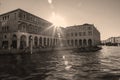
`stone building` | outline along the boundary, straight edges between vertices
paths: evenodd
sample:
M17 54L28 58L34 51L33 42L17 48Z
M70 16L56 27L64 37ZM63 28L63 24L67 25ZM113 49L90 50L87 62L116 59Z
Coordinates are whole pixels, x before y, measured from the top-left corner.
M59 46L66 47L82 47L95 46L99 44L100 42L100 32L96 29L94 25L90 24L86 24L80 25L70 26L66 28L60 27L56 27L51 23L43 19L25 11L21 9L17 9L0 15L0 48L9 49L23 49L28 47L39 48L46 48L61 47Z
M119 47L120 43L120 37L111 37L105 40L103 41L105 42L102 41L103 44L110 46L117 46L118 45Z
M116 37L116 42L119 47L120 45L120 37Z
M53 36L53 34L54 26L49 22L43 19L32 14L20 9L16 9L16 10L8 12L9 13L5 13L1 15L0 16L0 47L3 48L12 49L10 48L21 49L28 47L30 47L32 44L34 48L38 47L53 47L57 45L58 38L56 33L55 32Z
M99 43L100 45L100 33L95 27L93 24L82 24L84 25L80 25L70 26L66 28L66 36L67 44L68 46L77 47L82 47L97 46Z

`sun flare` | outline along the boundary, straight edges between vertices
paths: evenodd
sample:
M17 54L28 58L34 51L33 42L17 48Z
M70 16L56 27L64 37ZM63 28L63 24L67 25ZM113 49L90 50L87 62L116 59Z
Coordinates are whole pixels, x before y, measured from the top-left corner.
M53 12L49 20L53 23L53 25L57 26L55 27L60 27L60 26L64 27L66 24L65 19L61 16Z

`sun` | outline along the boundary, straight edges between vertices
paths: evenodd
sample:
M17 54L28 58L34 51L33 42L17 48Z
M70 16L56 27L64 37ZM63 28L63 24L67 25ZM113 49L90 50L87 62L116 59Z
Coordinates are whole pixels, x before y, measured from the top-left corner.
M59 27L64 27L66 24L66 22L64 18L58 14L57 14L53 12L49 19L50 21L51 22L52 22L54 26Z

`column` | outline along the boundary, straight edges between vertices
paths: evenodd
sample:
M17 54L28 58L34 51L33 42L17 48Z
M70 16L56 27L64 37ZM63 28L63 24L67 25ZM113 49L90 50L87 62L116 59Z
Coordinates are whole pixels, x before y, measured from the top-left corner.
M26 47L29 47L29 38L27 34L26 39Z
M38 43L37 41L38 45L37 43L38 47L40 45L39 38L38 36Z
M18 38L17 41L17 49L20 49L20 38Z
M34 40L34 36L32 36L33 48L35 45Z
M8 40L8 49L10 50L11 49L12 39L10 37Z

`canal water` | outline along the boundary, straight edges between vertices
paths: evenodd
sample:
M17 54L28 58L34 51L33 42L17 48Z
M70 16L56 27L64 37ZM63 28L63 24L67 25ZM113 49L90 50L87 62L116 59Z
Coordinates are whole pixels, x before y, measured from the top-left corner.
M24 54L26 55L0 55L0 80L120 80L120 47L107 47L105 45L101 51L84 53L80 52L75 52L71 50L58 51L52 52L41 53L37 53L30 55Z

